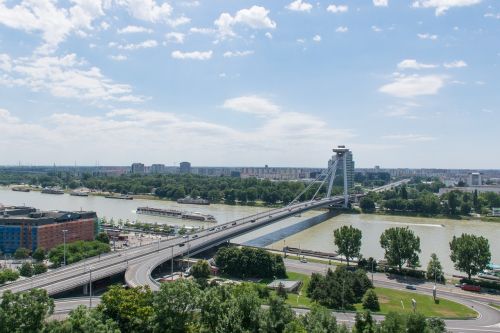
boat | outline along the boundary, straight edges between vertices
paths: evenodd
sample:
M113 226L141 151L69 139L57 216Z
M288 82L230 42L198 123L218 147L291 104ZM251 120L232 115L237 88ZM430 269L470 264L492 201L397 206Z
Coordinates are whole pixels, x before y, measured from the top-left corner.
M164 217L173 217L183 219L200 221L205 222L217 222L214 216L208 214L204 214L197 212L188 212L171 209L164 209L149 207L139 207L135 210L137 214L150 215Z
M30 188L26 187L18 186L19 187L14 187L13 186L12 191L25 192L30 192Z
M88 192L80 191L74 191L70 192L71 197L72 196L87 197L89 196Z
M46 188L42 189L41 193L48 194L55 194L59 195L64 194L64 191L60 189L56 188Z
M186 197L181 199L177 199L177 203L184 204L192 204L205 205L209 205L210 203L210 201L199 197L197 198L193 198L189 196Z
M105 196L105 198L112 199L130 200L133 200L133 197L128 195L109 195Z

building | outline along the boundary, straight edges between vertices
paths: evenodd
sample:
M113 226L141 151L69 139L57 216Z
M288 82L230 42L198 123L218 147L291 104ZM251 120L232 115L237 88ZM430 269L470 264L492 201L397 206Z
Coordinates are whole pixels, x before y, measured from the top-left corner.
M0 207L0 251L7 254L12 254L20 247L26 248L31 251L40 247L48 250L64 242L64 236L67 243L79 240L93 240L97 230L97 216L95 212L90 212L80 211L76 212L58 211L40 211L34 208L21 206L13 207Z
M467 183L467 185L470 186L481 186L482 184L482 177L481 173L475 172L468 174Z
M500 217L500 208L492 208L492 216L499 217Z
M458 187L440 188L438 194L439 195L453 191L457 191L464 192L473 193L476 191L479 193L483 193L492 192L498 194L500 194L500 186L496 185L483 185L481 186L474 186L462 187Z
M191 173L191 164L188 162L181 162L180 165L180 173L183 174L187 174Z
M131 173L134 174L144 174L145 172L145 165L142 163L133 163L131 166Z
M166 168L164 164L152 164L150 168L150 173L155 174L162 174L166 172Z

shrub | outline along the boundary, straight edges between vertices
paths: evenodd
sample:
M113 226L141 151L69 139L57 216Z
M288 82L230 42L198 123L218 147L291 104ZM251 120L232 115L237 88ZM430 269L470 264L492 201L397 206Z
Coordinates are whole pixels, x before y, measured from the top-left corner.
M377 295L373 289L369 289L364 295L362 304L363 308L368 310L375 311L379 311L380 307Z

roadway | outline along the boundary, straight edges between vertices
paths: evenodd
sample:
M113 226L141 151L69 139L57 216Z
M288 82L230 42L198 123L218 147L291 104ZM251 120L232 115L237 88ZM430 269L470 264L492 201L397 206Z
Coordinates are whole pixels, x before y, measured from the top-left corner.
M95 281L125 272L126 280L130 286L145 285L150 285L154 291L159 287L150 277L151 271L160 264L174 257L181 256L188 251L192 252L199 251L224 242L231 238L248 232L258 228L309 210L328 206L343 200L342 195L327 199L298 203L285 207L273 209L223 224L219 224L199 232L188 241L181 237L177 237L159 241L153 244L149 244L103 255L99 257L94 257L29 278L16 281L0 287L0 295L7 290L15 292L26 291L33 288L43 288L51 295L57 294L66 291L88 284L90 280Z

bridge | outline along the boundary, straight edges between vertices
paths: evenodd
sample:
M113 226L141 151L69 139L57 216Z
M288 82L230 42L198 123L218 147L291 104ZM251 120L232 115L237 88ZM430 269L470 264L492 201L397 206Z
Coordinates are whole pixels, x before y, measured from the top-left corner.
M346 154L350 151L342 146L335 149L331 165L326 172L304 189L288 206L273 209L215 226L188 236L187 238L177 237L159 241L154 244L140 246L91 258L32 277L8 284L0 288L0 294L7 290L15 292L24 291L34 288L46 289L50 296L82 286L93 286L90 282L113 276L118 274L125 273L125 281L131 287L147 285L153 290L158 290L159 284L151 278L151 272L161 264L178 257L188 254L195 254L226 242L232 238L284 219L310 210L348 205L349 201L356 200L363 195L348 195L347 180ZM331 196L332 187L338 166L344 164L344 195ZM299 202L300 196L319 183L318 189L310 201ZM321 188L328 180L328 189L325 197L321 199L315 197ZM402 184L399 182L382 188L383 189Z

